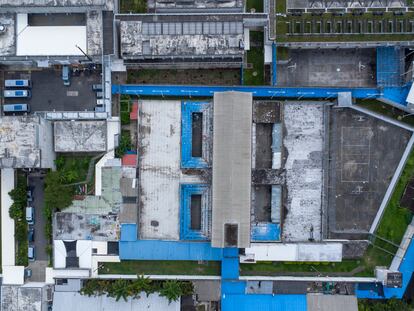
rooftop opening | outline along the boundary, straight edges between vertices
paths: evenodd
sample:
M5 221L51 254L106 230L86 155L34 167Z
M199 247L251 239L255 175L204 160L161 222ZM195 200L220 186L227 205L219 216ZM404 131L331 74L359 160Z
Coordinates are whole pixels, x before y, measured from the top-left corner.
M86 17L84 13L76 13L70 14L64 13L42 14L28 14L28 26L86 26Z
M254 205L254 211L255 221L260 222L271 222L271 205L272 185L259 185L254 187L254 196L255 200Z
M203 119L203 114L200 112L193 112L192 115L192 157L202 157L202 139Z
M228 247L236 247L238 243L238 225L236 224L225 224L225 246Z
M261 168L272 168L272 136L273 124L269 123L257 123L256 126L256 149L255 147L256 153L256 168L260 169Z
M191 208L191 214L190 219L191 217L191 223L190 228L193 230L201 230L201 199L202 195L200 194L192 194L191 197L190 210Z

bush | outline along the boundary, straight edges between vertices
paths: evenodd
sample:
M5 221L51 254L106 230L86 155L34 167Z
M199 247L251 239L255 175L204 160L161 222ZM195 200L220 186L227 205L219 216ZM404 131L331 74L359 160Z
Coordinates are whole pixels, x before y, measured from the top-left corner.
M129 131L122 131L119 143L119 145L116 149L115 151L115 155L117 158L121 158L126 152L132 148L132 144L131 140L130 133Z
M120 279L114 280L102 280L94 279L86 280L83 284L83 286L80 292L82 295L93 296L108 295L106 296L115 298L117 301L122 297L125 301L129 297L136 299L140 298L139 293L144 292L148 295L155 292L159 292L160 296L166 297L169 301L169 302L177 300L183 295L191 295L193 292L193 284L190 282L173 280L161 281L153 281L140 275L137 279L133 280Z
M28 266L28 242L27 238L28 230L28 226L25 217L25 209L27 204L26 189L27 185L26 180L26 176L18 173L16 187L8 193L13 202L10 207L9 212L10 217L15 221L15 237L17 245L16 258L16 265Z

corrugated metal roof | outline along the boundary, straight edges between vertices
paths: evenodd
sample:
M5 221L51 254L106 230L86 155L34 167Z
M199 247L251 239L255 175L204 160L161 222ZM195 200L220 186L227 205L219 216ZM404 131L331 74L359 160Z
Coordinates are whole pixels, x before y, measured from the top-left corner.
M306 300L306 295L268 295L260 294L262 295L252 294L241 295L235 294L231 294L229 295L223 295L222 300L222 311L249 311L253 310L268 311L307 311Z
M251 155L252 133L252 94L237 92L214 93L213 146L212 202L212 214L213 218L212 229L212 245L216 247L235 246L241 248L250 247L250 217L251 195L251 172L252 162ZM225 228L226 224L237 225L236 229L226 232ZM234 239L228 236L235 235Z

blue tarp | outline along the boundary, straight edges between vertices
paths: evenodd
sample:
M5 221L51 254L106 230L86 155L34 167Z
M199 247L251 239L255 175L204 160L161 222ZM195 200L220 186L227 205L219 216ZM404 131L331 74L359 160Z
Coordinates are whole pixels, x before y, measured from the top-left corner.
M250 311L254 310L267 311L307 311L306 299L306 295L275 295L253 294L226 294L222 296L222 311Z

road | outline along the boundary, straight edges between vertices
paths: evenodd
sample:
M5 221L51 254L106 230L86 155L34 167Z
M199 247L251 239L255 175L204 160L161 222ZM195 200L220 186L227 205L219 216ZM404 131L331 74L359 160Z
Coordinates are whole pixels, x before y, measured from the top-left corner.
M44 231L46 221L43 214L44 202L44 177L38 174L33 174L29 176L29 186L33 188L33 195L34 199L32 205L35 211L35 221L34 225L35 233L35 239L34 243L35 249L36 259L34 262L30 262L29 267L32 271L31 281L45 281L45 269L47 266L49 258L46 252L47 240Z

